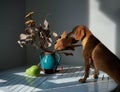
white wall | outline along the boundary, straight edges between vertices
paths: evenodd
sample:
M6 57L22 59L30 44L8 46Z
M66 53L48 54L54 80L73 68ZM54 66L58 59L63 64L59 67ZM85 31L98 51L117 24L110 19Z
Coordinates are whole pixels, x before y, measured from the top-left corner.
M16 67L22 66L27 64L35 64L39 62L39 53L40 51L35 50L30 47L27 48L27 55L25 48L23 50L17 43L18 37L21 32L24 32L24 22L25 8L27 13L29 11L34 11L36 14L34 19L38 22L43 22L45 16L49 13L53 14L47 18L50 23L51 30L54 31L58 32L60 34L65 30L67 30L67 32L70 32L74 26L79 24L83 24L89 27L94 34L96 36L113 52L118 56L120 57L120 35L119 37L120 31L120 4L120 0L49 0L51 1L45 0L26 0L26 9L25 6L25 1L23 0L18 1L14 0L1 0L0 3L0 9L1 13L0 18L1 22L0 23L0 30L1 28L0 35L0 43L1 41L0 50L0 71L3 70ZM83 64L83 58L81 52L81 47L74 52L74 56L70 56L68 57L62 56L62 64L69 64L78 65ZM26 63L26 59L27 57L27 61Z
M118 0L89 0L89 26L91 30L97 38L99 38L111 51L120 57L119 51L120 47L118 46L120 46L119 41L118 39L120 38L118 34L120 33L120 27L118 27L118 26L120 22L120 17L119 19L120 13L120 1Z

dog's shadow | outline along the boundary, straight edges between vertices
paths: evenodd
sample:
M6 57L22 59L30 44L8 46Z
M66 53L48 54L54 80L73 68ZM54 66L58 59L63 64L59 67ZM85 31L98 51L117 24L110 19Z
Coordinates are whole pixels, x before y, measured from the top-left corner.
M120 92L120 86L117 86L116 88L109 92Z

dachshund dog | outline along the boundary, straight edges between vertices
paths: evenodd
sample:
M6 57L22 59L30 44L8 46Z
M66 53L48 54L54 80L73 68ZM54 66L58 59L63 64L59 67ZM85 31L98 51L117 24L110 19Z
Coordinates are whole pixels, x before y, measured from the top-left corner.
M94 76L92 77L97 78L98 72L98 70L100 70L106 73L115 80L116 83L120 85L120 59L110 51L107 47L103 45L101 41L96 38L86 26L80 25L73 28L73 31L68 34L67 35L66 39L68 39L70 37L74 38L76 41L76 42L80 40L81 40L82 46L83 46L82 53L84 58L85 64L85 73L84 78L80 79L79 81L83 83L86 82L87 78L89 75L89 70L91 65L94 66ZM55 49L56 51L58 46L59 48L59 50L66 49L67 45L64 45L65 46L60 48L59 43L63 43L65 44L65 42L61 40L62 41L57 42L55 45ZM71 42L70 44L72 44L72 42L73 41L68 41ZM67 44L69 45L69 43L66 43Z

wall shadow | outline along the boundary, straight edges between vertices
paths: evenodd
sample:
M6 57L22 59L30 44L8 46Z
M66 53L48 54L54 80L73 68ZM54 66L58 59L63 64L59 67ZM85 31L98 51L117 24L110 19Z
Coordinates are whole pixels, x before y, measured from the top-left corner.
M116 51L117 52L115 52L118 57L120 57L120 41L119 43L120 35L119 37L120 31L120 25L119 27L120 23L120 16L119 18L120 14L120 0L96 0L99 2L100 6L99 7L100 11L101 11L110 19L115 23L116 23L116 30L115 28L116 36L116 43L115 41L116 45L116 49L115 47Z
M24 22L25 6L25 2L24 0L18 1L14 0L10 1L6 0L1 0L0 3L0 9L1 13L0 20L1 21L0 24L0 41L1 45L0 46L0 71L2 71L10 69L14 67L17 67L26 65L26 51L25 49L21 49L18 43L17 42L18 38L19 40L19 32L20 34L23 29L24 31Z

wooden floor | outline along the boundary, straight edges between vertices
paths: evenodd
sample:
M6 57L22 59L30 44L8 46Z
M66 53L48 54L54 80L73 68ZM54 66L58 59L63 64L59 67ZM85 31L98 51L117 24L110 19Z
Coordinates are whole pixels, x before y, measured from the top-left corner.
M4 72L0 72L0 92L109 92L116 87L116 84L109 76L102 72L100 72L99 77L97 80L92 79L92 77L90 76L87 81L86 83L79 83L78 80L83 77L84 73L83 67L79 66L63 66L63 71L55 74L46 75L41 73L39 77L31 77L26 75L25 72L25 70L29 67L25 67L9 70ZM92 70L91 68L90 75L92 74Z

